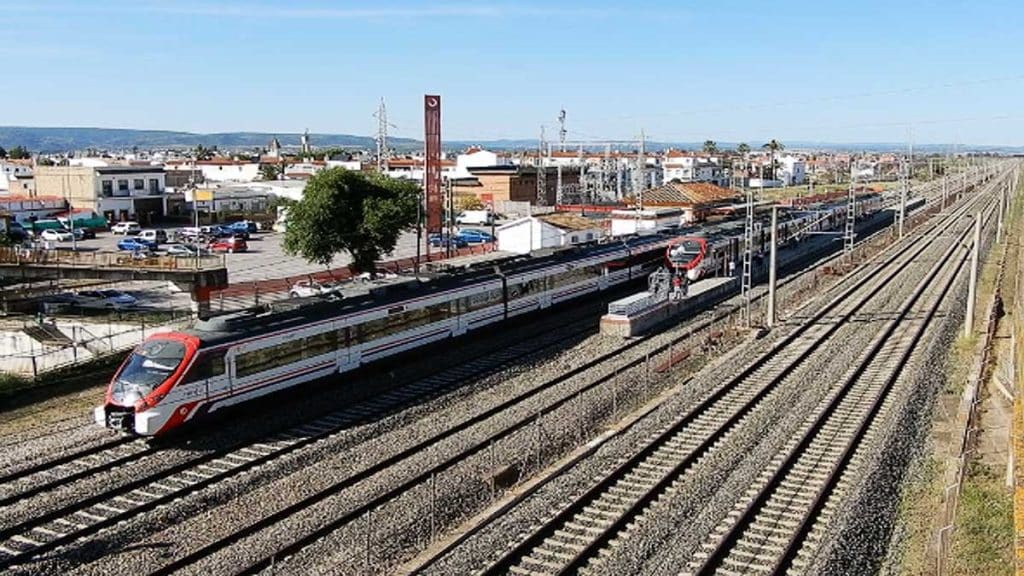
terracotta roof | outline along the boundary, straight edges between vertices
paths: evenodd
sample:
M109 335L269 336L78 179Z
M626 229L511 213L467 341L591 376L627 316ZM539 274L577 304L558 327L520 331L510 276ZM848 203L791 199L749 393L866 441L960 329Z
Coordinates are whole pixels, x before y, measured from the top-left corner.
M482 151L482 148L475 146L470 146L470 147L466 149L465 154L473 154Z
M735 191L708 183L701 182L687 183L674 182L643 192L644 206L686 206L705 205L735 201L739 195ZM627 203L635 204L634 198L628 198Z
M33 196L11 195L0 195L0 202L12 202L35 201L41 201L45 202L50 201L64 201L65 199L60 196Z
M580 216L576 214L566 213L554 213L537 217L541 220L556 227L567 230L587 230L601 227L600 222Z

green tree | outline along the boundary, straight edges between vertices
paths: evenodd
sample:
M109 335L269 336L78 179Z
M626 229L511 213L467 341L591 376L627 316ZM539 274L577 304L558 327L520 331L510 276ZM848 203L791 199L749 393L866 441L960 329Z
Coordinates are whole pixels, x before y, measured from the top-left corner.
M708 154L713 154L718 151L717 144L714 140L706 140L703 144L703 151Z
M28 159L31 155L29 151L24 147L20 145L16 145L10 149L7 153L7 157L11 159Z
M283 170L281 166L276 164L262 164L259 169L262 179L268 181L277 180Z
M340 252L349 252L353 261L351 267L358 271L374 273L375 263L382 255L393 250L401 233L415 224L420 187L410 181L393 179L377 174L368 174L336 168L319 171L308 181L302 200L290 207L284 241L284 248L288 253L325 266Z
M7 152L1 145L0 148L0 159L7 158Z
M770 173L769 178L774 180L777 167L776 153L784 149L784 145L773 138L770 142L763 144L761 148L770 152L770 158L769 169Z
M213 158L216 152L216 147L211 149L199 143L193 150L193 155L196 160L209 160Z
M751 149L749 145L745 143L740 143L737 147L737 152L741 155L745 155L749 153Z
M481 210L485 208L484 204L480 199L480 198L473 194L461 194L456 196L454 202L456 211Z

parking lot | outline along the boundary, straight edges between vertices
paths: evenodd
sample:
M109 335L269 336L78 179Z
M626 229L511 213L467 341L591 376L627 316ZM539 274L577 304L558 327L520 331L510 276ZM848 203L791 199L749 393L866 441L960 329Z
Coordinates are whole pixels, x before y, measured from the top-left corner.
M248 251L224 254L229 280L233 285L265 280L299 276L323 271L325 267L307 262L300 257L287 255L283 249L283 234L276 232L260 232L249 235ZM96 251L117 252L117 244L124 236L106 232L98 232L95 239L79 240L76 247L80 251ZM383 259L407 258L416 256L416 232L406 232L400 237L395 250L391 254L385 255ZM351 261L347 254L339 254L327 268L336 268L344 266ZM63 242L56 246L62 249L70 249L72 242ZM166 228L167 236L173 240L175 229ZM432 248L431 252L437 252L440 248Z

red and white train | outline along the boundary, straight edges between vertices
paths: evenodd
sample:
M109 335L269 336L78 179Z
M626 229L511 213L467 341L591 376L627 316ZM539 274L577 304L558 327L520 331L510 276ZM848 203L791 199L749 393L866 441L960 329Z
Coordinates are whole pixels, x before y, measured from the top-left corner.
M213 411L350 369L430 343L566 301L634 279L644 278L660 264L670 237L660 235L580 249L553 256L509 264L501 273L486 271L422 283L412 280L413 287L390 286L383 297L363 296L336 302L317 302L285 311L251 310L197 322L188 330L153 335L130 354L112 379L103 404L93 411L99 425L140 435L162 435Z
M739 263L744 247L744 224L734 221L730 228L717 230L709 234L679 237L670 242L665 254L665 263L670 270L692 282L708 276L730 274L729 262ZM798 242L808 234L841 230L845 224L847 207L846 202L838 202L813 209L785 212L778 224L779 228L777 234L781 246L790 245ZM855 218L859 220L883 210L883 200L880 195L871 194L858 197L855 207ZM767 251L770 238L769 224L759 219L754 222L754 252L758 257Z

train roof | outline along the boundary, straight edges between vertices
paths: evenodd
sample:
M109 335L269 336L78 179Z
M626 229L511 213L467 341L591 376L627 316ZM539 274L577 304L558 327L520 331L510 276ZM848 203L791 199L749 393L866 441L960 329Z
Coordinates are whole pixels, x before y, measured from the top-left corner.
M336 301L330 301L315 297L289 300L215 316L206 320L200 320L181 332L197 337L206 345L215 345L245 337L250 337L371 310L396 305L414 298L423 298L442 292L466 288L485 281L499 278L494 266L487 269L433 276L407 277L371 282L366 292ZM499 264L499 271L506 276L520 275L561 263L568 263L621 250L624 244L634 248L653 247L671 236L658 234L631 238L626 240L565 250L541 257L529 257Z

